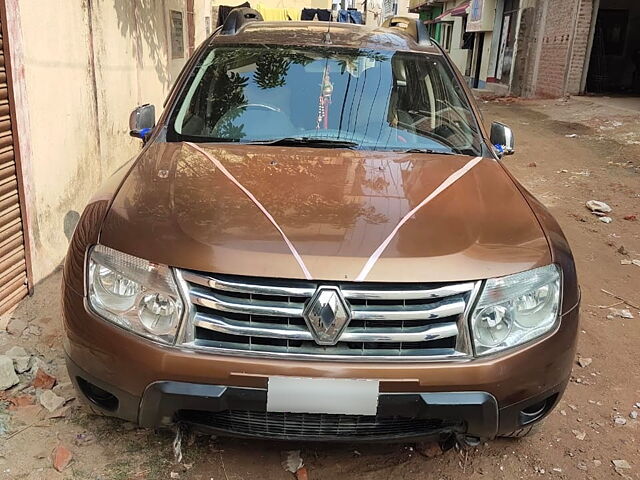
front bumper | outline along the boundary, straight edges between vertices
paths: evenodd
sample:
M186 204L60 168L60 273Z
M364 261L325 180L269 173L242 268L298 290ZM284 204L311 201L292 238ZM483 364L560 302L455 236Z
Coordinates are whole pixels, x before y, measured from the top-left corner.
M553 409L566 387L566 382L525 401L500 409L494 396L485 392L456 392L384 393L380 395L377 415L373 417L341 415L267 413L267 390L262 389L168 381L154 382L147 387L141 397L136 397L92 377L67 357L67 367L78 392L103 413L136 422L143 427L169 426L175 423L185 423L207 433L249 438L272 438L284 440L345 441L389 441L444 437L451 434L459 434L479 438L489 438L508 433L541 420ZM114 408L106 408L101 399L94 396L96 386L118 398ZM94 389L86 389L89 383Z
M184 421L213 432L247 437L266 436L285 439L382 440L436 436L445 433L458 433L481 438L489 438L508 433L541 419L555 406L566 386L573 363L578 322L578 307L563 315L559 329L547 338L518 350L498 356L464 362L403 363L355 363L261 359L197 353L159 345L138 337L93 316L85 310L82 296L65 287L63 297L69 374L79 390L90 402L94 393L89 386L96 386L118 400L98 407L106 414L126 419L148 427L167 425L177 421ZM378 416L370 418L319 418L315 416L283 418L266 412L266 387L269 376L380 379L380 395ZM370 435L345 435L324 427L334 421L365 423ZM294 427L301 422L314 426L315 436L297 432ZM399 428L397 419L411 420L403 428ZM253 424L253 430L241 429L246 424Z

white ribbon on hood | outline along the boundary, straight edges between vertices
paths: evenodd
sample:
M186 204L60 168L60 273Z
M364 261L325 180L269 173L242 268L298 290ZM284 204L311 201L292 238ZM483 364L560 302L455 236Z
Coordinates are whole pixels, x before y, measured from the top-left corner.
M476 157L448 177L430 194L415 207L406 214L369 258L354 281L364 281L371 270L391 241L403 225L423 207L434 199L460 179L481 161L484 157ZM189 146L204 155L255 204L279 232L304 274L305 277L308 281L313 279L302 258L292 243L270 213L251 192L238 181L222 164L222 163L200 147L190 142L184 142Z

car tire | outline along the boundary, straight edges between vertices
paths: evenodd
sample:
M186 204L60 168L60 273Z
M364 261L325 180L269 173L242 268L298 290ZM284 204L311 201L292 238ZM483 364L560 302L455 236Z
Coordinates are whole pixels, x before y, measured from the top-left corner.
M508 434L500 435L501 438L507 438L516 439L523 438L528 436L534 431L536 426L534 425L530 425L522 428L509 433Z

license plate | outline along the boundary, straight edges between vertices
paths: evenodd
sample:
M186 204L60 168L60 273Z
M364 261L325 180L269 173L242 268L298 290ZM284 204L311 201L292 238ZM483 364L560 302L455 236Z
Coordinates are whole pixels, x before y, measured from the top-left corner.
M280 377L269 377L267 396L267 411L272 412L363 415L376 415L377 411L379 390L379 381L375 380L312 378Z

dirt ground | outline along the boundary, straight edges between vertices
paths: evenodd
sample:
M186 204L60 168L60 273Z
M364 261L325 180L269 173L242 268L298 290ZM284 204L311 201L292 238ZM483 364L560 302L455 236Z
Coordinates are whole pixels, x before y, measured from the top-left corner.
M625 216L640 215L640 113L583 99L536 101L500 100L480 103L487 122L498 119L514 127L518 153L504 161L517 177L552 210L568 237L576 257L582 290L582 324L578 351L584 367L577 365L568 389L559 406L534 436L518 441L495 440L467 450L452 449L435 458L425 458L414 445L312 445L188 437L183 440L184 460L179 464L174 461L171 432L156 432L138 429L134 425L94 416L74 398L63 364L59 294L60 272L54 274L37 286L35 295L23 302L12 315L0 320L0 353L18 344L43 361L45 367L57 380L56 393L68 400L65 406L52 415L37 405L12 406L9 397L19 404L34 402L35 391L29 387L29 374L0 401L0 479L76 479L109 480L182 478L210 480L293 479L281 466L283 451L300 450L311 479L511 479L547 476L562 479L640 478L640 424L631 412L640 412L640 346L640 266L620 261L640 259L640 222ZM606 225L585 208L586 200L601 200L612 206L612 223ZM74 455L70 465L60 474L52 468L51 452L61 444ZM611 316L611 307L629 309L634 320ZM626 460L630 468L615 468L612 460ZM631 302L626 305L602 290L606 290Z

